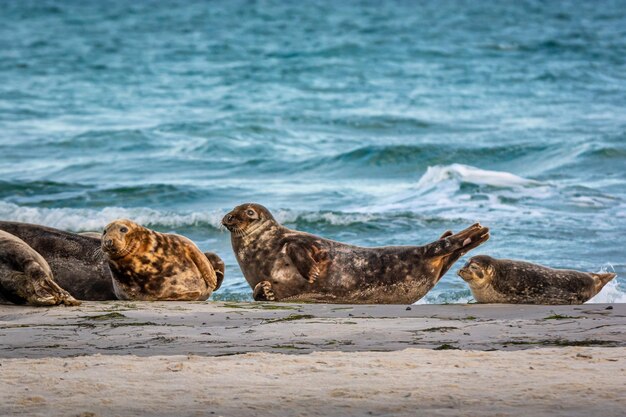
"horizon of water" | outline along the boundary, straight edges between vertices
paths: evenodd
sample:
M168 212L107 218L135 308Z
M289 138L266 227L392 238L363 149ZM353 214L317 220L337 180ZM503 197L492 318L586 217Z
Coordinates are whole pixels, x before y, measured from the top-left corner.
M238 204L255 201L268 207L286 226L354 244L369 246L426 244L448 229L461 230L477 220L491 228L491 239L459 261L420 303L471 302L471 291L455 273L468 257L481 253L535 262L557 268L617 271L618 275L592 302L626 302L626 263L622 239L626 236L626 1L611 2L523 2L494 4L447 1L434 3L349 1L338 4L331 2L238 1L218 3L195 1L144 2L32 1L0 3L0 219L37 223L72 231L98 231L115 218L125 217L160 231L181 233L193 239L202 249L217 252L226 262L226 280L213 299L250 299L250 291L232 253L228 232L219 226L222 215Z

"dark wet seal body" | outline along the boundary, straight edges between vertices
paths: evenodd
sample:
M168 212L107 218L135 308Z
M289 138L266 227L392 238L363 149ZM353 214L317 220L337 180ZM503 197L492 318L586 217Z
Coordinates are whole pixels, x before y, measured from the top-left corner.
M223 278L223 264L217 255L211 253L203 254L191 240L179 235L159 233L143 227L129 220L117 220L107 226L102 236L102 250L106 253L115 291L117 298L127 300L177 300L181 301L206 300L220 285Z
M489 239L488 229L477 224L457 234L447 232L437 241L424 246L407 246L367 248L348 245L284 227L277 222L266 208L257 204L245 204L237 207L223 218L223 223L231 232L231 241L237 260L246 279L252 288L255 300L331 302L336 303L413 303L425 295L439 280L459 257Z
M57 284L79 300L111 300L116 299L109 270L105 257L100 248L100 239L89 236L84 236L43 226L25 223L0 221L0 229L9 233L19 238L45 259Z
M554 269L528 262L505 259L497 259L484 255L479 255L470 259L458 273L469 285L475 299L480 303L539 304L582 304L600 292L605 285L617 275L613 273L589 273L572 270Z
M52 270L44 258L21 239L4 231L0 230L0 300L20 304L40 305L44 306L61 304L70 305L76 305L81 304L54 281Z

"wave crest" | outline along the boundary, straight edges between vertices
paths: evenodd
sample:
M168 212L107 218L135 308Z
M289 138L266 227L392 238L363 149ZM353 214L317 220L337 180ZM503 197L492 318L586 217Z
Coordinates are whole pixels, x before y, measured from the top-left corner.
M520 199L543 199L548 198L554 194L553 187L548 184L518 176L507 172L487 170L461 164L441 165L429 167L416 184L410 186L398 193L380 199L380 203L366 208L354 208L356 212L374 212L405 211L425 213L436 213L447 218L475 218L479 216L484 217L487 212L495 210L511 212L519 210ZM529 210L526 214L533 215L533 211Z

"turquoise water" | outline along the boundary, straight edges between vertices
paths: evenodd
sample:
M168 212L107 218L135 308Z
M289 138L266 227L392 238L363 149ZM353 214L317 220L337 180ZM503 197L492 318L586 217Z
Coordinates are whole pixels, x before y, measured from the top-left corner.
M492 228L492 240L474 252L533 261L556 267L615 270L621 276L595 300L626 302L626 1L597 2L414 2L148 1L31 1L0 2L0 217L77 231L99 230L113 218L128 217L152 228L189 235L204 249L215 250L227 263L227 278L216 298L249 298L250 291L231 252L228 232L219 228L220 218L232 207L248 200L265 204L288 226L359 245L422 244L436 239L447 228L458 230L478 220ZM424 302L466 302L472 295L456 273L461 260L426 298Z

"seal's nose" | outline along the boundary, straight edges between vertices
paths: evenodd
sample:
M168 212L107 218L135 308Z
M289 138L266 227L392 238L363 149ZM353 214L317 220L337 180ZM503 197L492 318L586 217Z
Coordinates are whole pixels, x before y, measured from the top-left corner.
M111 239L107 239L103 241L104 246L108 249L112 249L113 247L113 240Z
M222 220L222 224L226 226L227 225L232 224L233 220L234 220L234 216L231 214L227 214Z

